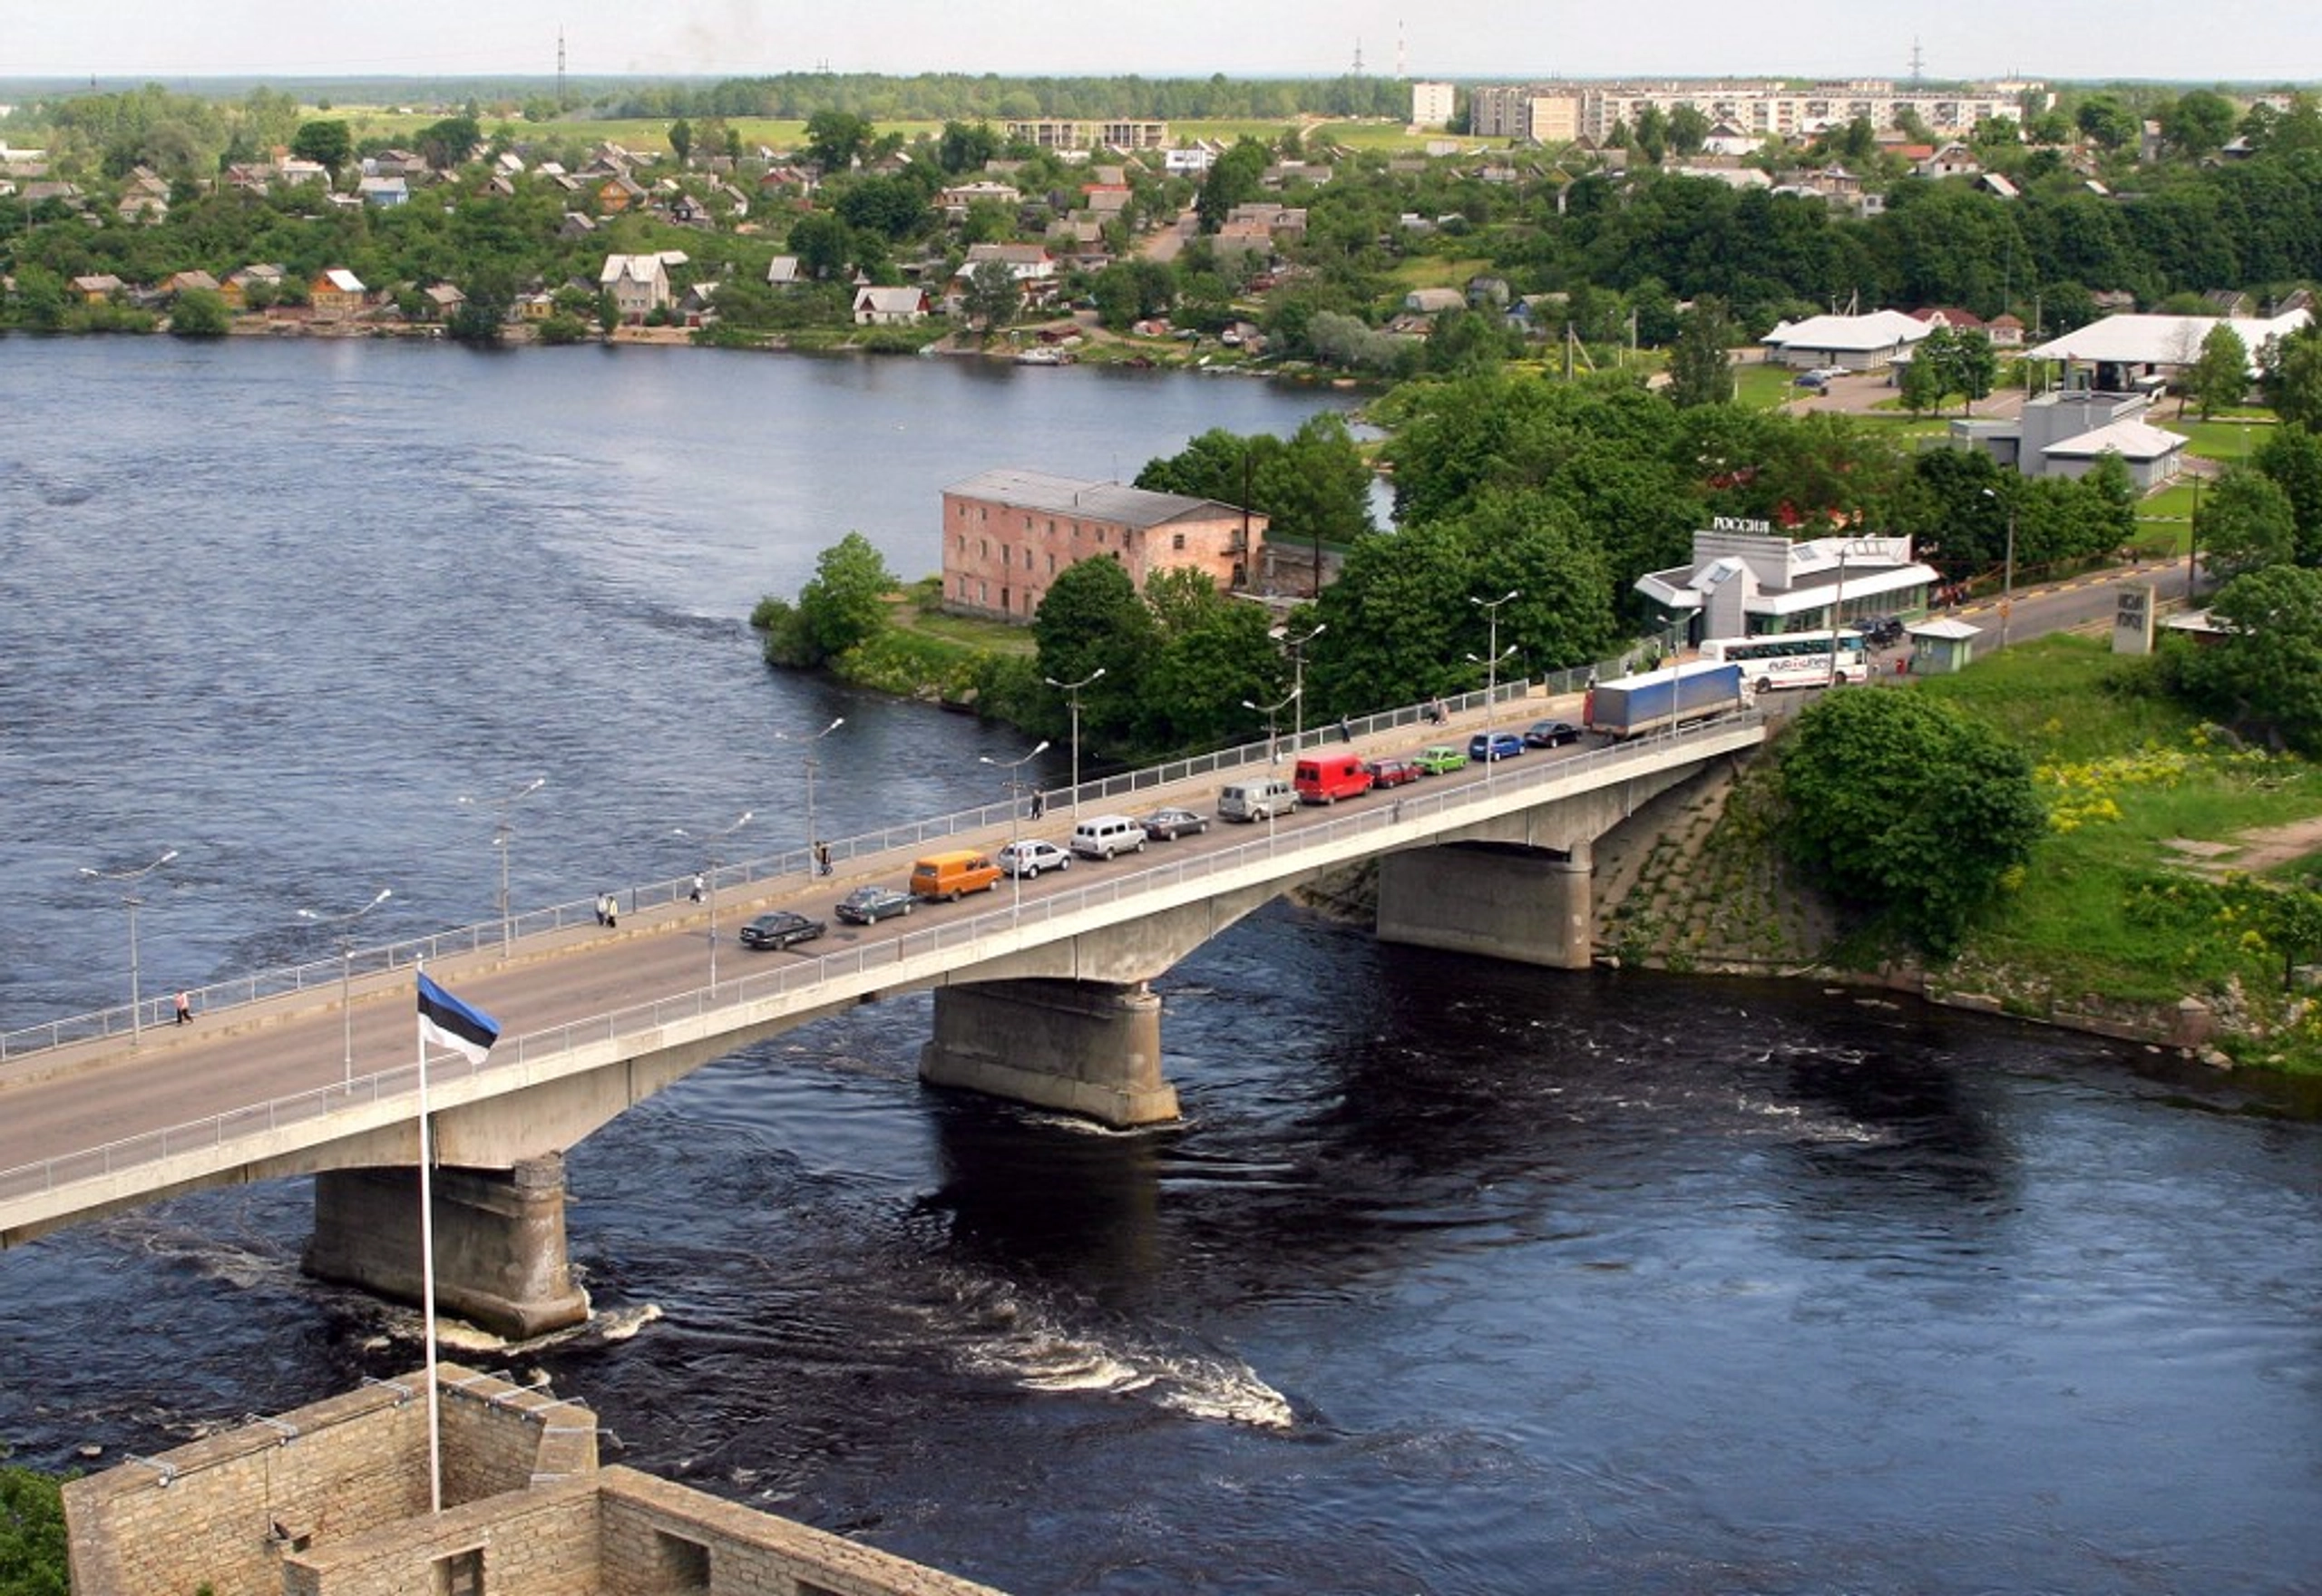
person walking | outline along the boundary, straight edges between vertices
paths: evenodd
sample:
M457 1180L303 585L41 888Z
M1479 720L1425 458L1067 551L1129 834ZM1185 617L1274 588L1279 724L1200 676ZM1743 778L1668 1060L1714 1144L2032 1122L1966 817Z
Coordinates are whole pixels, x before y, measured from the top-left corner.
M190 992L180 988L174 997L175 1023L179 1025L190 1024L192 1018Z
M1041 790L1036 789L1031 793L1029 804L1029 817L1036 821L1043 817L1045 807L1045 795Z
M600 916L602 924L609 929L617 929L618 903L616 896L610 891L600 895Z
M824 842L817 842L815 846L815 858L818 874L826 877L833 873L833 866L828 844Z
M1338 725L1342 742L1350 744L1354 740L1350 720L1342 715Z
M695 903L700 903L704 898L706 885L704 876L699 872L696 872L692 880L690 893L690 900Z

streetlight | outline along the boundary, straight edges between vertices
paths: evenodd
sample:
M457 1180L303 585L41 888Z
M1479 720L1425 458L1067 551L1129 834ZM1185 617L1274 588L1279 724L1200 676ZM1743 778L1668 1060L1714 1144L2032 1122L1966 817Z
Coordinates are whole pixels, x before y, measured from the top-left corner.
M1071 812L1077 820L1079 780L1079 743L1080 692L1107 674L1106 667L1098 667L1091 674L1077 682L1064 683L1049 677L1043 678L1047 685L1068 695L1070 708L1071 783Z
M130 964L130 1010L133 1046L141 1035L140 1009L141 1006L137 921L137 910L142 902L132 886L125 886L121 901L127 911ZM96 881L134 883L180 855L172 847L145 865L118 871L103 871L89 867L81 867L77 872L81 877Z
M1294 687L1291 694L1270 706L1262 706L1246 699L1242 701L1242 707L1264 715L1266 719L1270 765L1278 763L1278 752L1276 743L1276 717L1280 710L1299 701L1302 693L1302 687Z
M1487 718L1484 730L1486 744L1486 778L1488 786L1492 782L1498 761L1492 742L1496 735L1491 712L1496 688L1497 665L1503 659L1517 653L1517 646L1512 642L1507 649L1494 654L1488 659L1479 659L1471 653L1466 656L1468 662L1486 665L1488 676L1487 697Z
M1318 623L1303 637L1291 637L1284 628L1283 640L1291 654L1294 676L1293 698L1295 703L1293 713L1293 751L1302 745L1302 687L1303 647L1327 630L1327 623Z
M371 900L352 911L328 916L303 907L296 911L297 918L316 924L339 927L338 940L342 961L342 1003L345 1074L346 1085L351 1089L354 1078L354 1056L352 1041L351 963L354 937L352 926L392 896L392 889L382 888Z
M808 748L805 762L808 854L807 868L809 875L829 872L824 862L816 832L815 789L815 778L818 762L814 745L845 724L844 716L839 716L815 733L805 735L794 735L778 731L774 734L777 740L805 744Z
M462 806L493 805L497 811L493 840L500 853L500 883L498 903L503 931L503 956L509 952L512 939L512 927L509 858L512 830L510 814L514 803L545 785L545 776L540 776L519 788L495 797L478 798L470 794L461 794L457 801Z
M2008 645L2012 602L2016 529L2016 510L2012 496L2005 504L2007 518L2004 572L2004 589L2000 608L2000 632L1999 647L2003 652ZM2000 495L1993 489L1987 487L1978 490L1984 497L1993 500L1995 504L2001 503Z
M1487 600L1470 597L1468 601L1486 612L1488 622L1488 651L1489 657L1488 675L1486 731L1490 732L1496 710L1496 669L1498 660L1504 657L1497 643L1497 622L1499 608L1518 597L1518 590L1511 589L1498 598ZM1508 653L1516 651L1512 644Z
M708 907L708 926L707 932L709 983L714 989L717 980L717 941L716 902L717 879L720 862L717 844L738 831L754 818L754 811L745 811L733 822L723 829L705 833L694 833L682 827L673 829L673 836L705 842L707 846L707 875L706 897Z
M1051 744L1044 739L1027 753L1013 761L997 760L989 755L979 755L981 763L1006 772L1005 784L1010 794L1010 874L1011 881L1011 920L1020 913L1023 861L1015 849L1019 840L1018 818L1021 808L1019 800L1025 783L1013 774L1026 764L1045 752Z

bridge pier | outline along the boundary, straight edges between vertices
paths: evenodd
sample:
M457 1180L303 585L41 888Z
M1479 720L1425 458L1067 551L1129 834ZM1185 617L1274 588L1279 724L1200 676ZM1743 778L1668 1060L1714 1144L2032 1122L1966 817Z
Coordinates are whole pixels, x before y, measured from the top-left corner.
M1025 978L939 988L934 996L933 1036L922 1048L919 1073L925 1083L966 1089L1081 1115L1119 1128L1175 1121L1179 1116L1176 1093L1160 1074L1160 1000L1142 981L1123 985L1045 978Z
M526 1339L587 1319L588 1298L571 1280L566 1251L563 1168L561 1153L520 1162L509 1172L438 1166L431 1175L437 1308L511 1339ZM326 1171L316 1175L315 1230L301 1263L307 1273L415 1305L423 1296L417 1170L409 1166Z
M1505 844L1463 843L1387 854L1380 860L1376 935L1384 941L1472 953L1556 968L1589 968L1594 952L1590 844L1577 840L1566 853Z

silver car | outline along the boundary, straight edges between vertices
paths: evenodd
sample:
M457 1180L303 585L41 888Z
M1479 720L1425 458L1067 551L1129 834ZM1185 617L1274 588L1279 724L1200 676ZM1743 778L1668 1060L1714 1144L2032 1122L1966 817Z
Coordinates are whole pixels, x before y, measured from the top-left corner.
M1067 850L1050 842L1038 839L1024 839L1002 846L994 857L1002 872L1010 876L1036 878L1047 871L1069 869L1073 858Z

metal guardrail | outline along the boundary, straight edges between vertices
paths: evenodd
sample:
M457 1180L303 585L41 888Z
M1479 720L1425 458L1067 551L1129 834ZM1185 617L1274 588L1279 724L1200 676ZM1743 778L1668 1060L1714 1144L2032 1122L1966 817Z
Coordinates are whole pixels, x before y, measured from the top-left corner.
M706 1016L716 1010L815 988L832 980L907 963L922 956L971 947L986 937L1052 923L1074 914L1240 869L1258 860L1279 860L1366 832L1380 831L1609 765L1630 764L1676 746L1766 723L1761 712L1748 711L1526 766L1500 763L1483 779L1447 790L1416 785L1397 790L1390 803L1350 811L1280 832L1268 822L1252 841L1217 852L1183 857L1003 907L879 942L806 958L688 993L500 1040L483 1064L471 1066L456 1056L429 1065L430 1085L474 1078ZM239 1136L270 1132L361 1105L392 1101L417 1093L418 1065L408 1065L0 1172L0 1199L29 1195L201 1150L223 1147Z
M490 949L519 939L595 921L595 899L565 901L416 938L352 949L351 959L337 957L270 968L189 989L193 1007L203 1015L337 985L349 975L362 978ZM1123 799L1188 780L1263 765L1341 739L1341 722L1332 721L1278 734L1271 749L1264 740L1042 792L1048 812ZM172 1021L173 992L141 1000L133 1017L126 1004L0 1033L0 1063L78 1042L108 1039ZM1012 802L1002 801L827 842L834 870L850 862L1009 823ZM719 890L795 876L811 879L815 863L808 849L802 847L721 865L713 873ZM1536 679L1520 677L1498 684L1495 696L1501 705L1521 701L1543 686L1550 697L1576 691L1598 674L1618 675L1624 659ZM633 885L616 894L631 914L680 902L691 893L691 871ZM1344 722L1357 738L1404 727L1428 728L1429 705L1415 704ZM1441 700L1450 715L1467 714L1485 707L1486 694L1474 692Z

